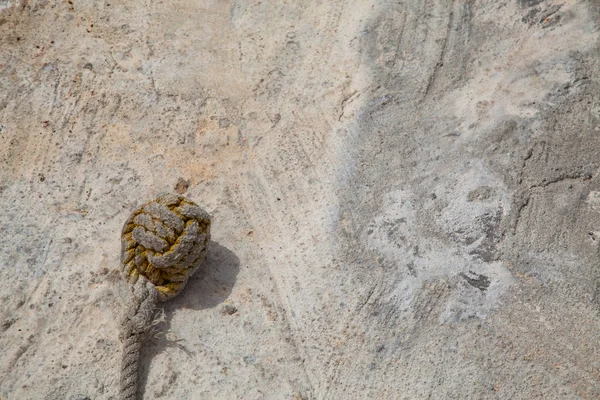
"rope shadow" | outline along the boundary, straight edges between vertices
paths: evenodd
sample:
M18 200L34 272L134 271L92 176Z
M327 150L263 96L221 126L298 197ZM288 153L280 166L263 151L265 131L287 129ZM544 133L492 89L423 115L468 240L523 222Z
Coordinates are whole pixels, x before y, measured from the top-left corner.
M202 310L216 307L227 299L231 293L236 281L239 270L240 260L232 251L216 242L211 240L206 257L199 269L189 280L185 288L178 297L158 305L164 312L162 317L163 323L158 324L157 334L161 337L149 340L141 350L139 369L139 380L140 384L139 399L144 397L150 363L153 357L168 348L178 348L191 357L192 353L177 341L167 339L166 332L170 332L172 317L176 311L182 309Z

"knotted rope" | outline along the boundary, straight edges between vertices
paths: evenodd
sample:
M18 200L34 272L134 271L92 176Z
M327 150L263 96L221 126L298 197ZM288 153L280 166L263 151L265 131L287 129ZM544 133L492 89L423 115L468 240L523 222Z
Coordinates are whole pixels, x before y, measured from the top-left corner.
M178 295L183 289L189 278L197 269L206 252L210 239L211 218L206 211L182 196L171 194L163 194L155 200L141 206L132 213L125 223L121 234L122 244L121 259L124 275L131 285L134 301L128 310L123 324L122 339L124 343L121 373L120 392L122 400L135 400L137 393L138 364L141 347L147 337L153 323L156 304L160 301L166 301Z

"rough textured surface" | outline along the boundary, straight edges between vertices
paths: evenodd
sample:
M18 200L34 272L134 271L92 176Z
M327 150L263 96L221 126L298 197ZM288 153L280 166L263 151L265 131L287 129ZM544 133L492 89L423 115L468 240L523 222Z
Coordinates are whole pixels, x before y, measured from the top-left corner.
M119 278L119 234L122 222L138 205L164 191L175 191L200 203L213 216L212 240L205 267L192 277L182 295L164 304L166 335L142 350L141 382L144 399L595 399L600 397L599 284L600 191L599 6L595 0L273 1L5 1L0 1L0 232L0 279L0 399L116 399L120 364L119 324L129 299L127 284Z

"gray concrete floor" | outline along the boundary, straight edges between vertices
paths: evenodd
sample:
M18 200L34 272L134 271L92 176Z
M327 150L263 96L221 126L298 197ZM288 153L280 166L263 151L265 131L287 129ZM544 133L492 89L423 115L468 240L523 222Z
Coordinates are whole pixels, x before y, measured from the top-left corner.
M600 399L600 266L598 256L600 237L600 27L600 5L596 0L266 1L183 0L163 1L0 1L0 399L116 399L122 345L117 337L130 293L119 273L120 228L131 210L164 191L178 191L207 209L213 215L213 241L206 263L179 298L164 304L163 334L147 344L142 357L142 398L153 399Z

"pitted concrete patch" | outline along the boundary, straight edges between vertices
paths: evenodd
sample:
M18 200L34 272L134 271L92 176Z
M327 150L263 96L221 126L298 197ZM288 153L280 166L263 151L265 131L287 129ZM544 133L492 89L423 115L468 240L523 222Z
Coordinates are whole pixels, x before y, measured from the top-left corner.
M377 216L365 229L365 241L371 249L381 256L379 263L387 270L393 270L397 287L391 290L385 301L395 302L400 312L409 310L419 289L429 280L447 279L449 283L445 300L444 311L440 316L440 322L454 322L475 317L483 318L498 305L498 301L512 282L511 275L502 262L494 262L490 259L483 258L490 253L490 230L498 229L499 221L495 221L496 225L490 228L485 217L491 212L489 207L474 207L467 201L457 203L463 208L452 210L450 206L444 208L438 220L447 234L436 238L428 235L425 230L414 229L420 225L414 203L423 208L427 208L438 200L437 195L420 202L413 194L403 191L396 191L385 195L382 206L383 213ZM455 186L465 193L470 193L469 185ZM498 202L489 201L497 207ZM469 229L461 228L460 223ZM475 239L469 240L476 235Z

